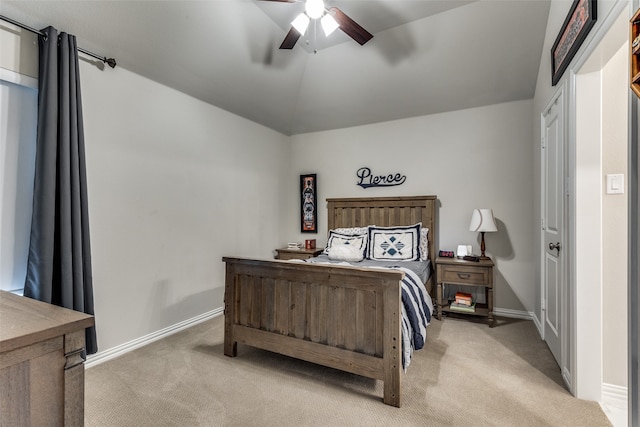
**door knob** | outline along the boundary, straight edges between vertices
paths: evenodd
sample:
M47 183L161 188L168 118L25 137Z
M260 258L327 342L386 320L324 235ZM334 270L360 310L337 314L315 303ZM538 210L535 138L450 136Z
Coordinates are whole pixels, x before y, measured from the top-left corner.
M556 242L558 243L549 243L549 249L552 250L556 249L559 252L561 248L561 246L560 242Z

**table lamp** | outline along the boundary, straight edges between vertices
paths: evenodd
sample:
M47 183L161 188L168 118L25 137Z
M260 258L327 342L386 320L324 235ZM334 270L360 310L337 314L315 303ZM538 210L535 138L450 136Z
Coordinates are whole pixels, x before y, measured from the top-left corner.
M484 236L485 232L498 232L496 223L493 214L492 209L474 209L470 224L470 231L481 232L481 254L480 259L490 259L485 254L485 241Z

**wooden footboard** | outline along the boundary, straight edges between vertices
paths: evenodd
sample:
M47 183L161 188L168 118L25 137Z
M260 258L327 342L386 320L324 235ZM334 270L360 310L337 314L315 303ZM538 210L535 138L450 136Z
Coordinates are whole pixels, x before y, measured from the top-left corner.
M401 336L401 271L386 271L337 266L306 264L300 262L244 259L225 257L226 268L225 291L225 355L236 357L238 342L348 372L384 381L384 403L399 407L401 402L402 341Z

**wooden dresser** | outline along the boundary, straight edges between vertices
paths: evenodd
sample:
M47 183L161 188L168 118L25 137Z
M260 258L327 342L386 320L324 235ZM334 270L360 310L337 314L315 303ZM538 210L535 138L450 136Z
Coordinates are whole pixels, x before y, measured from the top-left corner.
M93 316L5 292L0 290L0 412L3 426L82 426L84 422L84 361L82 354L85 347L85 328L95 325Z

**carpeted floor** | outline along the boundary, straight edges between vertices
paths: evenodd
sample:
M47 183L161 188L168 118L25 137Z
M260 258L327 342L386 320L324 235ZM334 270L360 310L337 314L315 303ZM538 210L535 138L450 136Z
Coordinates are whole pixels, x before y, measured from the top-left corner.
M220 316L115 359L86 370L85 411L86 425L99 427L120 426L389 426L611 426L597 403L574 399L566 389L555 361L531 321L499 318L495 328L463 319L434 320L428 329L427 347L415 353L407 373L403 378L403 403L401 409L382 404L382 386L381 382L240 345L236 359L223 356L223 317Z

